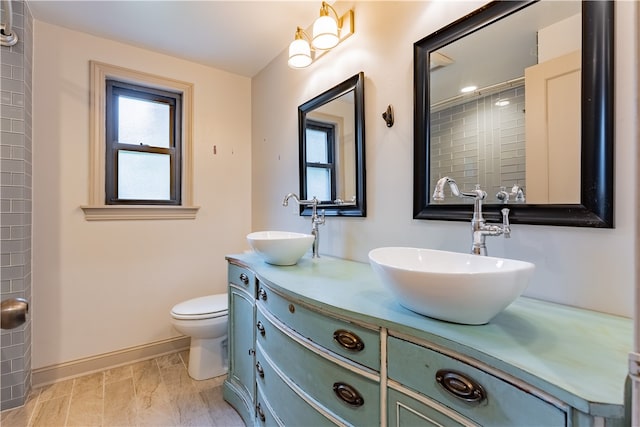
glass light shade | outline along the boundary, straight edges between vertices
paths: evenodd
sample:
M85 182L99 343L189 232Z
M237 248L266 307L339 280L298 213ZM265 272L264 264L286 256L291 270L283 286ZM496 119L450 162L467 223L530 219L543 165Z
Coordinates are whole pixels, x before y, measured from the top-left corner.
M313 26L313 36L312 43L315 49L324 50L331 49L337 45L339 41L338 32L338 28L336 20L334 18L325 15L316 19Z
M311 52L309 44L306 40L302 39L296 39L290 43L289 50L289 54L288 65L293 68L302 68L306 67L311 64L312 60L311 56Z

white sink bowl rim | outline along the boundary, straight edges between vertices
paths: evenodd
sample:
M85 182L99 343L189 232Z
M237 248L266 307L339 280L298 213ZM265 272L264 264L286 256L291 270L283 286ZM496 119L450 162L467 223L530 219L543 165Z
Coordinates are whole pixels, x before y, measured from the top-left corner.
M420 248L400 247L381 247L368 252L371 267L381 280L384 286L392 292L401 305L417 313L438 319L456 323L475 325L486 324L521 295L528 285L535 268L534 264L524 261Z
M266 263L285 266L296 264L301 257L309 250L315 238L313 235L301 233L281 231L259 231L250 233L246 237L248 242L255 252L263 258Z

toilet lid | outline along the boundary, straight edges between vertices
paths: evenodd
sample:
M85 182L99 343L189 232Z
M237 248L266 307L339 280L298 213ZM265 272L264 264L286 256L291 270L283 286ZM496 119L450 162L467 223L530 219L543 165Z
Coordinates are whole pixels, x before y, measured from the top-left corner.
M220 317L228 314L228 297L226 293L195 298L185 301L174 306L171 312L172 316L177 319L193 320Z

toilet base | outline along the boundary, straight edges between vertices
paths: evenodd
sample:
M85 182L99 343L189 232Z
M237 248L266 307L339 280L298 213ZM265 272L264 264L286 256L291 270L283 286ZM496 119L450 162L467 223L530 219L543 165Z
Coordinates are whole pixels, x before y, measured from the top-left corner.
M205 339L191 338L191 342L188 365L188 373L190 377L196 380L204 380L219 376L226 374L228 369L227 358L227 335L213 339Z

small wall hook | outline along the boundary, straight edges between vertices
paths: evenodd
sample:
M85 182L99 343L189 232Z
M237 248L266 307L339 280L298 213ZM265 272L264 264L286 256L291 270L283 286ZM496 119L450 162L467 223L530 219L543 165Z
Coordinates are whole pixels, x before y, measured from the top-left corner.
M382 118L385 120L387 127L392 127L394 123L394 119L393 110L391 105L388 105L386 112L382 112Z

